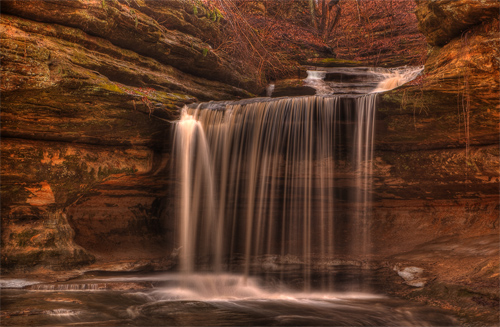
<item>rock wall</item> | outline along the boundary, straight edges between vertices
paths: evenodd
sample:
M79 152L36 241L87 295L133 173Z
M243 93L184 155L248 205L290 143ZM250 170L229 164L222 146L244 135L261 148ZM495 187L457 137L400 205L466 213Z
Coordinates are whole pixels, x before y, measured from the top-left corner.
M425 65L424 74L411 83L380 96L378 106L378 120L376 141L377 159L375 163L378 173L376 184L379 189L378 195L380 199L417 199L421 200L460 199L476 199L492 197L498 194L499 173L498 168L498 144L500 108L499 98L500 75L499 68L500 46L498 17L490 13L500 10L500 3L495 1L418 1L417 15L421 29L430 45L441 44L433 47ZM454 20L457 27L443 27L438 31L434 20L447 13L452 16L445 19ZM438 34L450 42L436 41Z
M409 84L379 96L374 181L376 190L373 229L375 254L385 258L389 273L406 266L422 267L428 275L425 288L415 288L402 279L391 286L394 294L433 305L452 309L464 323L491 325L498 323L499 273L499 183L500 179L499 160L500 77L499 72L500 45L498 13L500 9L500 1L436 1L417 1L416 12L420 29L427 39L430 50L423 75Z
M162 247L168 238L160 221L156 199L164 196L168 179L162 169L168 164L168 152L164 153L165 139L170 137L170 120L176 118L182 105L195 101L248 97L259 89L257 73L210 46L222 36L218 32L218 22L212 20L207 9L179 0L149 1L84 0L36 1L2 1L1 29L2 153L2 270L14 268L18 270L37 268L66 269L91 263L96 260L163 257L167 255Z

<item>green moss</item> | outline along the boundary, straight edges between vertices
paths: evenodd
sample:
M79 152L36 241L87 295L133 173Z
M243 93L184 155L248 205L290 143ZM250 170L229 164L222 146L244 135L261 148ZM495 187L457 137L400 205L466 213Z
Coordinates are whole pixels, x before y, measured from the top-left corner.
M351 60L335 58L318 58L310 61L309 64L317 66L330 67L356 67L365 65L362 62Z
M13 235L13 237L16 241L18 246L21 247L25 247L29 245L30 241L31 238L36 235L39 234L39 231L35 229L31 230L24 230L23 232L16 234Z
M104 84L98 85L102 88L111 92L119 93L123 94L127 93L123 90L117 85L113 83L108 83L110 84Z

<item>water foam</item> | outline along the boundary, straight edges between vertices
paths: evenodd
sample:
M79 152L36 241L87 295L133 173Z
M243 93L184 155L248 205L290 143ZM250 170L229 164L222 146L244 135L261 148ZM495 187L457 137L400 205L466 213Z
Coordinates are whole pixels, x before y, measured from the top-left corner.
M326 95L333 94L333 92L331 88L326 84L324 80L326 76L327 72L322 70L320 71L314 71L308 70L307 73L307 77L304 81L305 85L313 88L316 89L316 94L319 95Z
M200 274L180 275L172 274L166 277L171 281L175 281L174 285L156 289L151 293L154 297L160 300L177 301L181 300L198 301L231 301L254 300L276 300L299 301L315 301L349 299L368 299L383 298L383 296L370 293L356 292L308 292L294 291L289 289L283 285L278 285L265 287L260 279L253 277L247 277L243 275L229 274Z
M408 66L394 68L373 68L365 67L345 68L341 67L329 68L321 68L325 70L315 70L307 71L308 76L304 81L305 85L316 89L316 95L322 95L345 94L361 94L378 93L388 91L398 87L416 78L423 71L423 66L414 67Z

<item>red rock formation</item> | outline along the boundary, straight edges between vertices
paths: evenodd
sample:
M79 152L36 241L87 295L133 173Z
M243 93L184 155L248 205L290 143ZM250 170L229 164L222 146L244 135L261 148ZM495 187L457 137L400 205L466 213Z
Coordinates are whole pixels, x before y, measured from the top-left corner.
M91 263L103 253L110 259L118 253L128 256L126 249L135 249L139 254L133 258L169 255L162 248L166 238L158 216L151 207L156 198L163 197L167 176L160 173L150 177L168 162L168 155L163 154L165 138L170 132L170 123L184 103L200 100L225 99L251 96L243 87L253 91L258 88L253 70L237 65L229 56L211 49L210 44L217 37L218 23L192 11L192 6L182 1L148 1L130 3L107 1L2 1L1 33L2 84L2 269L29 269L35 267L63 269ZM114 217L114 221L99 225L99 217Z
M499 208L498 187L500 178L499 169L499 124L500 110L499 45L498 1L432 1L417 1L417 14L420 28L432 47L425 68L425 74L413 82L380 96L376 142L375 185L377 199L374 212L374 245L378 254L390 254L389 265L414 266L423 268L428 274L428 283L423 289L417 290L409 286L394 287L394 294L452 309L466 323L494 324L498 321L499 273Z

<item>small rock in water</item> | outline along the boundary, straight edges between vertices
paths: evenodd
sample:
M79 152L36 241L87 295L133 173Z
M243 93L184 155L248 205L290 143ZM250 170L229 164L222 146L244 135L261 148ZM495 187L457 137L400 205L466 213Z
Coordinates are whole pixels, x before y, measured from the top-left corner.
M405 280L405 284L415 287L423 287L427 284L427 280L426 278L422 278L422 275L424 271L424 269L417 267L413 266L405 267L403 268L398 265L397 265L392 269L397 272L399 276L403 278Z

